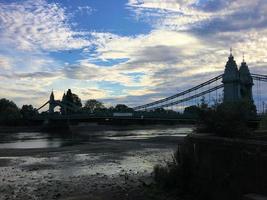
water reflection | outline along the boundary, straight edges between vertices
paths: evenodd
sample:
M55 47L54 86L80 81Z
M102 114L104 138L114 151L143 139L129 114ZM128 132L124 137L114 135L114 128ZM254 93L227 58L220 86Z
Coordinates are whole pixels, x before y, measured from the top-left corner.
M164 137L168 136L169 137L173 136L176 137L183 137L190 133L192 133L193 129L194 128L188 127L184 127L186 128L173 128L161 129L141 130L135 130L119 132L117 131L110 131L105 134L107 136L103 137L107 139L118 140L130 140L134 139L135 140L142 139L146 139L164 136Z
M62 146L62 142L61 140L51 141L42 139L38 139L36 140L19 141L4 143L0 143L0 148L3 149L7 148L18 149L16 148L22 149L39 148L54 148Z
M47 133L35 132L29 132L31 133L26 132L22 132L20 133L12 133L12 137L7 137L3 140L0 143L0 149L8 149L6 148L15 149L21 149L50 148L56 148L69 145L72 145L73 141L73 140L70 139L65 137L61 137L58 135L52 135ZM11 133L6 133L9 134Z
M15 149L45 148L56 148L64 146L76 145L81 143L90 141L93 137L94 138L117 140L131 140L146 139L164 136L173 137L182 137L192 132L193 128L191 127L173 127L169 128L164 128L166 129L158 128L151 129L129 130L105 131L88 131L78 132L70 134L53 134L37 132L25 133L27 132L16 133L9 137L5 137L5 139L0 142L0 149L4 149L8 148Z

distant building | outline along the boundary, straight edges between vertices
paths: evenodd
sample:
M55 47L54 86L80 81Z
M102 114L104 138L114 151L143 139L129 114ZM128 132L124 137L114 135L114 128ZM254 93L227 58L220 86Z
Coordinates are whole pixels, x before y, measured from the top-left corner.
M225 67L225 70L223 75L223 79L222 81L224 85L224 102L236 102L242 100L246 100L253 104L252 88L253 84L253 80L248 67L243 58L243 61L239 69L238 68L233 56L231 52Z

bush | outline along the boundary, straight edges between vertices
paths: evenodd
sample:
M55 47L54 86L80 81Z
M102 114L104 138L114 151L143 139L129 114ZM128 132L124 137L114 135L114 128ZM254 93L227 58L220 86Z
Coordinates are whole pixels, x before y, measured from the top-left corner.
M154 168L154 178L157 185L165 189L169 190L174 189L184 193L192 193L194 189L194 174L192 174L196 171L193 169L195 165L192 156L191 152L188 151L189 147L185 144L186 145L179 146L177 150L173 156L173 158L171 161L167 162L165 166L156 165Z
M213 133L220 136L227 137L241 137L249 135L250 131L247 125L248 120L256 116L256 110L255 105L245 101L240 102L226 103L220 104L215 107L205 109L200 111L201 126L197 130L197 132Z
M180 170L178 165L173 162L170 162L165 165L167 166L156 165L154 168L154 178L156 182L159 186L164 188L167 189L172 189L176 187L178 185L179 175Z
M260 122L260 124L259 129L262 130L267 130L267 115L265 115Z
M0 124L3 125L16 125L18 124L20 119L21 119L21 115L19 110L15 103L6 99L0 99Z

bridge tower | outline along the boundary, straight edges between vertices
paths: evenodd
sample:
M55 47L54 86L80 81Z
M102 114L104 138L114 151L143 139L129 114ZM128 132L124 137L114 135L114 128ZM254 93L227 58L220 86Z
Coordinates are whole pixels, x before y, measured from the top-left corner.
M54 109L56 105L55 106L55 101L53 91L52 91L50 96L49 105L49 112L50 114L54 113Z
M239 69L238 68L233 56L231 52L225 67L225 70L223 75L223 79L222 81L224 85L224 102L235 102L239 101L244 100L251 104L252 105L254 105L252 90L253 85L253 79L249 70L248 66L245 61L243 55L243 60Z
M248 66L245 61L243 56L243 61L239 70L240 78L241 89L240 87L241 98L246 100L250 102L250 103L254 103L253 102L252 88L254 84L253 83L253 79L250 73Z
M240 82L239 71L236 63L232 54L232 49L231 52L225 67L225 71L224 72L222 81L224 85L224 102L235 102L240 100L241 98L241 94L240 89L241 87Z

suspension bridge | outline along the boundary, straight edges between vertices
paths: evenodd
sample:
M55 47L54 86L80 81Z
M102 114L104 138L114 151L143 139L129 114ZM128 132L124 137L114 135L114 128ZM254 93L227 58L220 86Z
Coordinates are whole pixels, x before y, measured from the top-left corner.
M141 105L133 107L134 114L130 116L99 116L91 114L81 114L59 115L55 116L53 115L55 107L59 106L63 110L79 111L80 108L72 103L65 101L55 100L52 92L49 100L37 110L43 109L46 105L50 105L48 110L50 117L58 120L61 119L68 119L80 121L97 120L110 120L115 119L119 120L123 119L140 120L158 119L159 120L188 120L193 118L183 115L175 115L171 117L169 116L157 114L155 117L152 113L147 111L153 111L161 108L178 111L182 113L186 107L187 107L199 104L201 98L205 98L208 104L226 102L233 102L242 100L246 100L256 105L258 113L265 113L265 100L263 89L267 87L260 83L267 83L267 75L251 73L244 59L240 67L238 67L231 52L225 67L224 73L212 78L211 79L183 91L167 97ZM147 117L145 113L150 113Z

